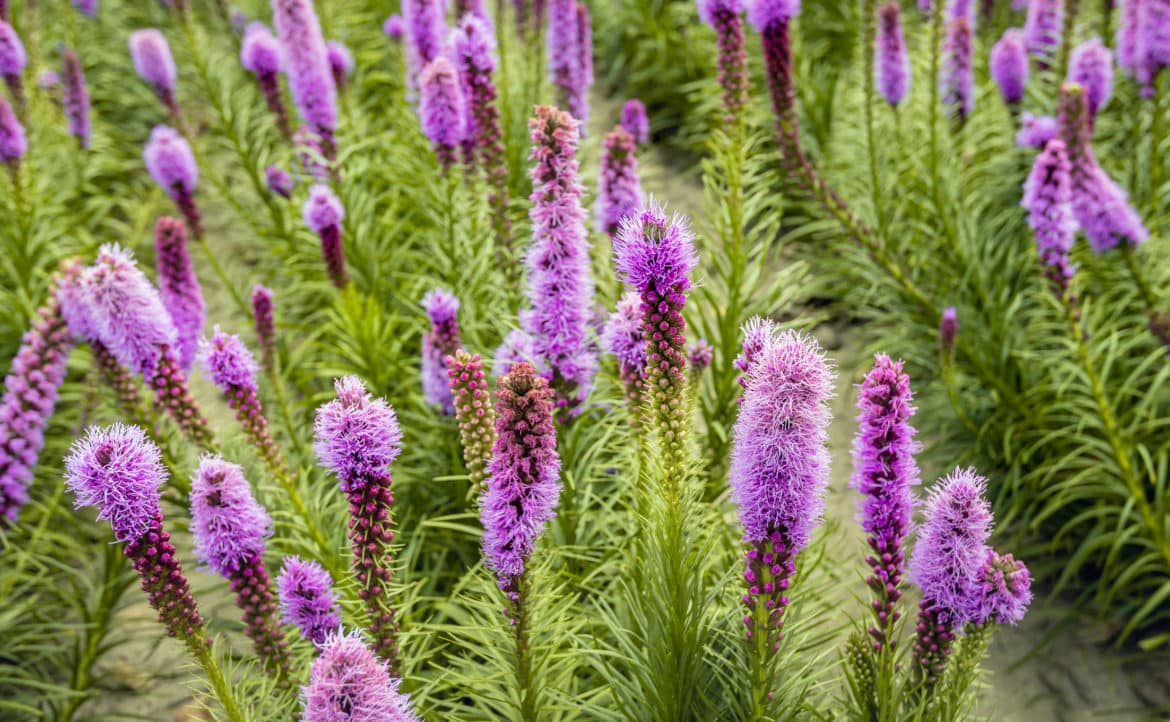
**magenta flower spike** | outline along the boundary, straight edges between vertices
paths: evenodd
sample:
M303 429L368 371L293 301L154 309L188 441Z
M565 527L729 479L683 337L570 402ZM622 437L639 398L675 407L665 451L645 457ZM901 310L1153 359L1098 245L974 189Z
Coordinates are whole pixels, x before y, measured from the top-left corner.
M418 722L418 717L411 711L409 696L398 690L400 680L395 677L387 663L379 660L357 633L346 634L340 631L329 635L320 646L320 654L311 666L309 683L302 689L302 722Z
M0 19L0 75L2 75L12 97L13 103L22 114L25 104L22 75L28 62L27 53L19 36L11 25L4 19Z
M748 548L744 576L748 592L744 595L746 636L763 659L771 656L779 646L789 585L795 570L795 557L807 546L815 528L820 524L829 469L827 429L831 416L827 401L833 394L834 374L815 340L792 331L770 334L747 367L745 392L735 428L729 475L732 499L736 504Z
M466 136L465 117L465 104L458 74L455 69L445 56L439 56L429 63L423 70L419 78L420 88L420 100L419 111L423 132L430 141L444 173L448 172L457 158L457 152Z
M1028 51L1039 63L1041 67L1046 67L1054 61L1060 44L1064 19L1064 0L1031 0L1028 5L1024 31L1024 41Z
M641 100L635 98L627 100L623 105L621 113L621 126L633 137L636 144L641 145L648 143L650 138L650 127L646 109Z
M483 550L486 566L496 574L500 588L507 594L512 604L514 618L523 602L527 563L547 522L554 517L561 489L559 477L560 465L552 416L553 396L547 380L537 374L531 365L520 361L500 380L496 393L496 436L486 490L480 501L481 521L484 527Z
M45 430L55 408L59 389L65 378L67 361L74 345L74 339L62 315L58 292L60 285L75 282L79 269L73 267L55 275L45 304L37 309L28 331L24 333L8 374L5 378L3 394L0 398L0 532L16 521L20 511L29 499L28 489L45 441Z
M1016 143L1018 147L1030 147L1042 149L1047 143L1058 135L1059 130L1056 118L1051 116L1035 116L1025 111L1022 115L1021 126L1016 137Z
M1121 9L1119 23L1116 31L1115 44L1118 66L1128 70L1130 75L1136 75L1140 52L1138 47L1141 34L1141 24L1145 0L1119 0Z
M983 598L979 582L987 557L992 518L989 506L985 498L986 480L972 469L955 469L952 473L936 482L927 500L924 517L910 560L911 578L922 591L914 656L916 677L930 687L937 683L944 669L956 632L964 623L977 619Z
M495 413L482 360L478 354L473 356L461 349L445 359L450 389L460 430L464 462L468 470L469 480L477 494L483 490L496 437L495 426Z
M255 76L263 94L268 108L273 113L279 130L285 138L292 138L291 127L279 79L282 66L281 47L279 42L266 25L259 22L253 22L246 27L241 44L240 56L242 67Z
M165 37L159 30L151 28L132 32L129 39L130 52L134 68L140 77L149 84L177 124L181 123L181 115L175 94L177 70L169 45Z
M944 309L941 315L939 325L939 340L940 350L945 360L953 360L959 326L957 318L957 310L953 305Z
M1026 566L1010 554L1000 555L989 548L986 560L979 578L981 585L980 593L981 603L974 620L977 624L995 623L1015 625L1022 620L1032 599L1030 574Z
M585 212L581 205L582 190L576 153L579 139L578 122L568 113L549 106L537 106L528 127L533 148L530 157L535 162L530 174L533 184L529 214L533 236L527 259L528 295L533 312L525 330L532 336L535 353L547 367L558 408L571 409L585 399L596 370L596 356L588 341L594 291L587 233L584 224Z
M151 136L145 147L143 156L147 168L155 182L172 198L196 239L202 239L204 232L201 214L195 202L194 193L198 179L198 169L192 149L186 139L177 131L167 126L159 125L152 130Z
M1071 169L1065 144L1061 139L1054 139L1037 155L1031 172L1025 183L1021 205L1028 211L1028 221L1035 237L1037 251L1050 287L1058 300L1065 301L1069 283L1076 270L1069 257L1074 242L1077 225L1074 219L1071 202Z
M349 502L349 535L353 554L352 567L359 588L358 592L368 616L367 625L375 650L396 672L399 666L396 612L389 599L392 570L391 544L393 539L391 524L392 495L390 465L399 454L402 436L394 410L384 400L371 397L360 379L350 376L335 381L337 398L317 409L314 447L320 463L336 475Z
M909 92L912 75L910 61L905 42L900 20L900 5L892 0L881 6L879 11L874 51L876 55L874 66L876 89L891 107L897 107Z
M277 678L281 685L288 685L290 666L288 643L276 614L277 605L270 578L263 559L266 540L272 533L272 522L266 511L255 499L241 467L227 462L217 456L204 456L194 476L190 494L192 526L196 558L229 582L243 616L245 631L266 671Z
M332 283L338 288L344 288L350 281L346 267L341 223L345 216L345 210L340 200L327 185L319 184L312 187L302 209L303 218L307 226L319 237L327 272Z
M1113 80L1113 55L1111 50L1095 38L1078 45L1072 52L1069 64L1068 81L1079 84L1085 89L1090 125L1098 112L1108 101L1112 92Z
M940 93L943 104L960 123L964 122L974 110L974 85L972 61L973 51L972 25L966 16L959 15L948 24L943 45L943 54L939 79Z
M634 213L645 200L638 173L638 164L636 156L636 139L624 126L617 125L604 137L597 197L594 208L594 214L597 230L605 232L612 238L616 235L621 219Z
M170 316L178 334L175 348L181 369L187 372L194 361L205 318L205 306L201 287L195 275L188 247L186 228L180 219L162 216L155 224L155 247L159 287L163 304Z
M1142 94L1146 97L1154 97L1157 75L1170 64L1170 0L1142 0L1138 29L1134 76L1142 86Z
M267 166L265 173L266 185L272 192L282 197L287 199L291 197L292 191L295 186L295 182L290 173L281 166L276 164Z
M257 283L254 287L251 299L253 314L253 322L261 354L261 364L266 371L271 373L275 370L276 360L276 350L275 329L272 296L272 291L264 286Z
M328 61L337 91L342 91L347 87L349 78L353 73L355 66L354 58L348 48L338 40L329 40L326 45Z
M107 427L91 427L83 438L75 441L65 463L66 486L75 495L75 507L92 506L98 508L98 520L109 520L117 541L125 544L124 551L141 578L141 586L170 636L180 638L192 653L198 654L207 642L198 608L180 564L177 551L163 525L159 488L167 481L159 450L140 427L115 424Z
M641 299L638 294L631 291L624 294L606 323L601 336L601 344L603 349L617 358L620 378L626 393L627 407L631 424L635 431L640 430L643 413L643 376L645 371L647 343L645 336Z
M725 122L730 126L737 125L743 108L746 104L749 87L743 25L744 0L698 0L698 11L701 20L716 31L718 54L717 62L719 83L722 89L722 100Z
M434 289L425 295L422 302L431 325L429 331L422 336L421 378L425 402L438 407L444 415L455 415L456 409L449 385L448 369L444 360L457 352L461 346L458 319L459 299L446 289Z
M324 157L331 162L335 159L336 151L335 137L337 120L336 89L329 64L326 45L312 0L272 0L273 18L282 50L290 91L301 118L321 139Z
M801 165L803 158L799 147L798 122L796 114L792 48L790 33L791 20L800 12L800 0L751 0L748 9L748 19L760 34L765 64L765 71L780 142L786 163Z
M75 50L65 47L61 52L62 61L61 84L63 105L69 133L75 137L82 149L88 149L91 140L90 101L86 80L80 60Z
M406 25L406 37L412 48L413 56L420 70L447 52L447 42L445 22L445 0L406 0L402 5L403 15Z
M19 166L21 160L27 151L28 145L25 131L5 96L0 95L0 161L6 164L14 172Z
M283 621L298 628L303 636L318 646L341 629L341 619L337 593L333 587L333 581L328 572L318 562L293 556L284 559L281 571L277 579L277 590Z
M405 22L402 15L396 13L388 16L384 22L382 27L383 33L393 40L400 40L404 37L406 30Z
M548 0L547 6L548 20L546 30L546 38L548 63L556 106L567 111L578 120L583 120L574 112L580 109L580 99L576 97L580 87L579 81L581 52L578 46L579 42L577 0Z
M865 559L873 572L866 582L875 596L871 606L875 625L868 630L875 651L894 648L894 626L901 614L894 607L903 594L902 585L905 557L905 541L911 531L914 506L913 487L919 484L919 472L915 457L922 446L914 439L917 432L910 422L915 410L908 375L904 372L902 361L893 361L885 354L877 354L873 368L860 386L858 402L858 430L854 438L852 453L854 465L850 486L862 495L860 520L872 554Z
M594 81L593 47L591 18L588 6L582 2L577 2L576 11L576 19L578 63L575 75L574 88L568 109L573 116L581 121L582 136L585 135L590 113L589 93Z
M1000 40L993 45L989 58L990 73L996 83L1005 102L1013 111L1022 102L1029 77L1029 60L1022 29L1010 28L1004 32Z

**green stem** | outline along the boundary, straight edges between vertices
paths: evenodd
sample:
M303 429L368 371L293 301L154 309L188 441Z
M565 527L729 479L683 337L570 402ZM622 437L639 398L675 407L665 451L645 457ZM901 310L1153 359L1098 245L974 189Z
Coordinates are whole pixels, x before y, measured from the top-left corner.
M214 693L223 708L226 718L232 722L246 722L237 706L230 685L229 681L213 655L210 645L199 642L193 652L197 661L211 684Z
M537 722L536 690L532 684L531 653L529 646L529 627L530 623L528 603L528 572L526 571L517 578L517 598L513 605L514 621L514 630L516 646L516 667L517 683L521 706L521 717L524 722Z

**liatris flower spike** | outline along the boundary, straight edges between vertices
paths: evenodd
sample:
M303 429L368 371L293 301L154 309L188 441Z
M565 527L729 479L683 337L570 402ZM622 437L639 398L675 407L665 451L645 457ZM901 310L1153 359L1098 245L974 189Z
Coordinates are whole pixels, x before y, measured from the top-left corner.
M319 21L311 0L272 0L274 24L281 44L290 91L301 118L322 140L324 157L331 162L335 157L335 135L337 119L336 90Z
M6 97L0 94L0 161L9 166L10 171L15 172L28 148L27 138L23 127L11 107Z
M302 209L303 218L306 224L320 239L322 253L328 275L334 286L341 289L349 283L349 276L346 267L341 223L345 216L345 210L340 200L327 185L319 184L312 187Z
M479 354L473 356L461 349L445 359L450 389L460 430L464 462L468 470L469 480L478 497L483 488L495 441L495 410L491 400L487 378Z
M698 11L701 20L715 30L717 38L718 54L718 81L722 89L722 100L725 123L733 126L737 124L741 112L747 101L748 83L743 25L743 0L698 0Z
M636 144L641 145L647 143L650 137L650 128L646 109L641 100L634 98L626 101L622 106L621 119L621 125L633 138Z
M619 374L626 392L627 407L632 425L636 430L640 429L643 410L643 377L645 370L647 345L641 299L636 292L628 291L618 302L615 310L610 316L603 330L601 338L602 348L617 358Z
M143 155L146 167L155 181L174 201L195 238L202 239L204 230L201 215L194 199L194 193L198 179L198 169L193 152L187 140L174 129L161 125L153 129Z
M972 63L973 59L973 36L971 22L966 16L961 15L951 20L947 27L939 78L940 94L944 105L960 124L964 122L974 110L975 95Z
M890 106L897 107L908 94L911 83L911 68L900 20L900 6L896 1L892 0L881 6L879 13L874 51L876 55L874 66L876 88Z
M980 592L981 604L974 621L979 624L993 623L1002 624L1016 624L1022 620L1032 599L1030 572L1025 565L1010 554L1000 555L993 550L989 550L980 577L981 587Z
M892 649L896 641L893 634L899 615L894 606L901 597L905 555L904 543L911 530L914 502L913 487L919 483L919 472L915 457L921 447L914 439L917 432L910 422L915 412L909 381L901 361L893 361L885 354L879 354L859 390L858 430L854 438L852 453L854 465L850 486L862 495L860 520L872 553L866 560L873 573L866 582L875 596L872 606L875 624L869 631L874 650Z
M152 28L132 32L129 39L130 52L134 67L139 76L149 84L171 115L176 124L181 123L181 116L175 93L177 70L168 42L160 31Z
M579 88L578 77L580 70L580 51L578 47L579 38L577 27L578 18L575 0L547 0L548 23L546 28L548 63L557 107L567 110L577 120L583 120L572 111L580 106L580 99L576 97Z
M83 14L90 18L96 17L98 2L97 0L72 0L73 7Z
M1090 124L1102 107L1107 103L1112 92L1113 78L1113 53L1096 38L1080 44L1072 52L1069 65L1068 81L1080 84L1085 90L1089 114Z
M779 331L774 321L757 316L748 319L743 325L742 332L744 339L741 345L741 352L734 361L734 366L742 372L738 383L745 389L747 385L747 373L751 366L764 348L773 342Z
M328 572L315 561L292 556L285 558L276 583L283 621L298 628L304 637L317 645L323 644L330 635L339 631L341 624L340 608L337 593L333 588L333 582Z
M267 187L273 192L286 199L290 197L295 184L294 180L290 173L281 166L277 165L269 165L265 171L265 175Z
M445 3L440 0L407 0L403 4L403 17L406 22L406 34L412 50L410 56L419 64L416 73L446 52Z
M1021 126L1016 137L1016 143L1018 147L1032 147L1041 149L1052 139L1058 135L1059 130L1056 118L1051 116L1035 116L1025 111L1022 115Z
M266 372L271 373L275 370L276 354L275 329L272 298L272 291L264 286L259 284L254 287L251 299L252 305L254 327L261 352L261 362Z
M1071 199L1070 165L1064 141L1053 138L1036 157L1031 173L1025 183L1021 205L1028 211L1028 221L1035 237L1037 251L1050 287L1058 300L1065 301L1069 283L1076 270L1069 258L1077 227L1073 214Z
M384 22L382 27L383 33L392 39L399 40L403 38L406 29L405 22L402 15L396 13L388 16Z
M952 362L954 358L957 336L959 327L957 317L957 311L953 305L944 309L940 319L939 328L939 347L945 362Z
M1143 0L1139 15L1134 73L1136 79L1142 86L1142 96L1153 97L1158 74L1163 69L1170 66L1170 11L1170 3L1165 0Z
M254 22L247 26L242 40L240 54L241 63L244 69L254 74L263 93L269 110L274 114L279 129L284 137L291 138L292 133L279 76L282 66L280 43L265 24Z
M362 600L368 616L368 627L375 650L396 670L399 664L397 642L397 624L395 611L389 600L392 572L390 546L393 539L390 513L392 501L390 465L399 454L402 436L394 410L383 400L371 398L360 379L350 376L335 381L337 398L319 408L316 415L314 448L321 464L335 473L349 502L349 534L353 556L353 571L359 586L358 595Z
M61 85L62 89L62 100L69 133L78 139L79 146L84 149L89 147L91 135L90 112L90 100L84 73L77 52L70 48L64 48L61 53L62 61Z
M1023 31L1017 28L1011 28L1006 30L1000 40L992 47L989 58L990 73L996 83L1005 102L1014 112L1023 99L1025 90L1029 77L1029 60L1024 41Z
M451 293L443 289L435 289L425 295L421 302L432 325L422 339L421 378L425 401L429 404L438 406L444 415L454 415L456 410L451 392L445 359L460 349L460 340L458 319L459 299Z
M425 67L419 79L420 87L420 100L419 111L423 132L431 142L444 173L448 172L456 159L457 150L465 138L466 131L464 109L464 100L457 73L446 57L439 56Z
M216 456L205 456L200 462L191 487L191 528L197 558L229 582L243 616L245 630L266 670L287 686L290 663L287 641L276 614L277 603L263 558L265 542L272 532L272 523L266 511L256 501L241 468Z
M688 363L693 375L711 366L714 356L714 349L709 342L701 338L688 345Z
M375 722L417 722L418 718L411 709L408 695L398 690L399 680L393 677L386 663L378 659L357 633L344 634L340 631L329 636L320 646L320 655L311 665L309 682L302 690L302 722Z
M582 136L586 135L590 109L589 100L589 93L594 81L593 48L591 18L589 6L579 0L576 4L577 22L576 20L578 63L574 79L575 85L574 91L570 98L570 104L567 108L573 116L581 120Z
M1038 62L1042 68L1049 66L1055 59L1056 52L1059 47L1064 20L1064 0L1031 0L1028 6L1024 31L1024 41L1028 51Z
M22 74L28 62L27 54L20 38L13 27L5 19L0 19L0 73L3 77L18 111L23 112L25 102L24 97Z
M349 76L353 73L355 66L354 58L348 48L338 40L328 40L327 45L327 56L331 72L336 86L339 91L344 90L348 84Z
M178 334L176 346L181 370L187 371L194 361L205 318L205 306L202 291L193 269L187 242L186 228L180 219L162 216L155 224L155 245L160 294L164 305L170 316Z
M635 137L622 125L617 125L604 137L597 197L594 210L596 227L612 237L616 235L621 219L634 213L643 202L644 197L638 173Z

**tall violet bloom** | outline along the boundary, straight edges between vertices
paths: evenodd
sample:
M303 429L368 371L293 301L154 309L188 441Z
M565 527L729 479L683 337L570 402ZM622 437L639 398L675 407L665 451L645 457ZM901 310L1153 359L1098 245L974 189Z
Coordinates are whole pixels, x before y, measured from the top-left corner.
M338 40L329 40L326 45L327 57L334 83L338 91L343 91L348 84L349 76L353 73L355 66L354 58L348 48Z
M151 28L132 32L129 39L129 45L133 65L139 76L151 86L176 123L180 123L181 116L175 93L177 70L169 45L165 37L159 30Z
M1134 72L1136 78L1142 85L1142 94L1146 97L1153 97L1155 90L1155 84L1160 71L1170 65L1170 0L1142 0L1137 32L1137 40Z
M457 352L460 347L460 337L458 319L459 299L451 293L443 289L436 289L427 293L421 301L431 324L429 331L422 337L421 378L425 401L429 404L439 406L444 415L454 415L456 411L451 393L445 359Z
M1058 135L1059 130L1056 118L1051 116L1035 116L1026 111L1022 114L1021 125L1016 137L1016 144L1020 147L1032 147L1042 149L1047 143Z
M335 159L335 135L337 119L336 90L319 21L311 0L272 0L274 24L280 41L291 94L301 118L322 139L324 156L329 162Z
M478 354L473 356L461 349L445 358L450 390L461 435L461 442L464 461L472 488L478 493L483 489L492 455L492 451L495 441L495 410L492 404L482 360Z
M314 447L321 464L337 476L349 502L349 536L353 553L352 568L359 587L358 592L367 613L368 629L376 652L396 671L399 665L396 614L390 599L392 529L390 512L392 501L390 465L399 454L402 436L394 410L384 400L371 398L360 378L350 376L335 381L337 398L320 407L316 413Z
M982 597L979 581L987 556L992 520L989 506L985 498L986 480L971 469L957 469L934 484L926 505L924 519L910 559L911 578L922 590L914 652L915 673L918 680L931 689L938 682L944 670L956 632L963 624L978 618Z
M568 113L549 106L537 106L528 126L532 143L531 159L535 162L530 174L533 181L530 214L533 236L527 259L528 273L528 293L533 313L527 329L531 334L537 355L546 364L559 407L573 407L586 397L596 369L596 356L587 339L594 291L587 234L585 228L576 154L579 137L577 121Z
M1047 67L1054 59L1061 42L1064 19L1064 0L1031 0L1028 5L1024 31L1024 41L1030 55L1037 59L1041 67Z
M746 102L749 88L743 26L743 0L697 0L700 19L715 30L717 38L718 56L718 81L722 89L722 101L725 123L736 126Z
M652 200L634 214L622 219L620 228L614 240L615 270L640 296L644 338L647 342L645 374L643 380L648 423L658 437L666 458L680 467L685 458L687 409L685 393L687 356L684 314L687 293L691 284L689 275L698 263L687 219L677 216L668 220L661 205Z
M290 665L288 642L278 619L276 599L263 558L266 539L272 534L272 522L265 509L258 504L240 466L229 463L217 456L205 456L200 462L191 487L191 528L197 558L229 582L243 616L245 631L267 672L275 676L281 685L287 685Z
M403 17L406 23L406 35L419 70L447 52L447 43L445 21L445 4L443 0L406 0L403 4Z
M404 19L401 14L394 13L388 16L384 22L382 27L383 33L393 40L399 40L403 38L406 32L406 27Z
M464 139L466 133L463 95L457 72L445 56L439 56L425 67L420 76L420 100L419 111L423 132L430 141L444 173L449 171L456 159L457 151Z
M45 441L44 433L57 401L59 389L65 378L67 361L75 342L62 315L57 290L61 283L73 283L77 272L75 268L70 272L55 275L44 305L37 309L28 331L23 335L9 373L5 378L3 395L0 399L0 531L15 521L21 509L29 501L28 488Z
M241 43L240 58L242 66L256 77L269 109L275 116L278 128L284 137L291 138L292 133L287 110L279 80L282 64L280 43L265 24L258 22L253 22L247 26Z
M1026 566L1010 554L1000 555L992 550L988 550L987 557L980 575L981 587L980 591L981 603L973 621L978 624L996 623L1001 624L1016 624L1022 620L1032 599L1030 574Z
M277 590L283 621L297 627L305 638L317 645L323 644L329 636L340 630L341 620L338 596L329 573L315 561L292 556L285 558L277 582Z
M0 95L0 161L6 164L14 172L18 167L28 147L25 131L5 96Z
M815 340L792 331L769 334L747 368L745 393L735 427L729 476L732 498L737 507L748 549L744 577L748 590L744 596L746 635L761 663L771 657L779 643L789 584L795 570L795 558L808 544L821 519L829 469L827 430L831 415L826 401L832 396L834 375Z
M1031 172L1025 183L1021 205L1027 210L1029 224L1033 230L1037 251L1050 287L1058 300L1065 301L1070 280L1076 271L1069 257L1074 241L1077 226L1073 216L1071 201L1071 169L1065 144L1061 139L1054 139L1037 155Z
M583 120L575 111L579 109L580 99L576 97L579 90L580 57L577 7L577 0L548 0L548 20L546 30L547 53L556 106L566 110L577 120Z
M594 209L595 222L598 230L603 231L612 237L616 235L621 219L635 212L644 199L638 172L636 153L636 139L621 125L617 125L604 137L597 197Z
M281 166L273 164L268 166L265 171L266 184L269 190L286 199L291 197L292 191L295 186L295 182L290 173Z
M96 0L72 0L73 7L83 14L90 18L96 17L98 1Z
M172 198L196 239L203 238L204 229L200 212L195 202L194 195L198 179L198 169L192 149L186 139L175 130L167 126L159 125L154 128L144 150L143 156L147 169L154 180Z
M891 107L897 107L909 92L911 83L911 68L900 20L900 5L892 0L882 5L879 11L874 51L876 56L874 65L875 83L878 91Z
M276 351L275 328L272 298L272 291L263 285L258 284L254 286L251 299L254 327L261 352L261 363L266 372L273 373L276 365Z
M85 437L75 442L65 461L66 486L74 494L77 507L92 506L98 508L98 519L109 520L117 541L125 544L124 552L141 578L141 586L170 636L179 638L193 654L204 654L207 643L202 620L179 561L178 553L162 523L159 488L167 481L159 450L140 427L115 424L107 427L91 427Z
M578 63L575 76L574 90L570 98L568 109L572 115L580 120L583 134L589 118L589 92L594 82L593 48L591 18L588 6L583 2L577 2L576 8L577 20L576 19Z
M989 58L990 74L996 83L1005 102L1014 112L1023 99L1025 90L1029 77L1029 60L1022 29L1010 28L1004 32L1000 40L993 45Z
M800 0L755 0L748 6L748 18L760 34L764 53L767 79L774 111L779 122L792 127L785 131L795 137L795 95L790 27L791 21L800 11Z
M346 266L341 223L345 216L345 210L340 200L327 185L319 184L312 187L302 209L303 221L320 239L322 253L328 275L334 286L343 289L350 281Z
M939 79L940 93L943 104L960 123L964 122L974 110L973 45L972 23L966 16L960 15L949 22L943 46L943 54Z
M194 361L205 318L205 307L202 290L193 268L189 251L186 229L182 221L171 217L161 217L155 224L155 250L160 293L164 306L170 315L178 335L175 349L178 355L180 366L184 371L188 370Z
M939 325L939 348L945 362L953 361L959 327L956 308L952 305L944 309L941 315Z
M85 75L77 52L71 48L64 48L61 52L62 64L61 83L63 105L69 133L78 139L79 146L84 149L89 147L91 136L90 109L90 100Z
M650 141L650 127L645 105L637 98L627 100L623 105L621 113L621 126L634 138L634 142L638 145L642 145Z
M858 426L852 449L854 468L850 486L862 495L861 523L872 553L866 560L872 571L867 583L874 595L873 608L875 626L868 630L875 650L892 649L895 642L894 629L899 616L894 606L901 597L905 557L904 542L911 530L914 501L913 487L919 483L919 472L915 457L921 446L913 439L917 432L910 422L915 410L908 377L901 361L893 361L885 354L877 354L873 368L860 386Z
M395 677L387 663L379 660L357 633L337 633L329 636L320 646L320 654L311 666L309 683L302 689L302 722L337 722L366 720L384 722L417 722L417 718L411 709L408 695L398 690L400 680Z
M1112 51L1095 38L1078 45L1072 52L1069 65L1068 81L1079 84L1085 89L1090 125L1098 112L1107 103L1112 92L1113 78L1113 58Z
M636 292L627 292L619 300L615 310L610 316L603 330L601 340L603 350L617 357L619 374L626 393L627 407L632 425L636 431L640 430L643 411L643 377L645 370L648 343L645 333L641 299Z
M1136 74L1140 54L1139 49L1143 11L1146 0L1120 0L1121 11L1115 39L1118 66L1128 71L1132 75Z
M5 19L0 19L0 72L16 106L22 113L25 102L22 76L28 61L27 53L19 36L13 27Z

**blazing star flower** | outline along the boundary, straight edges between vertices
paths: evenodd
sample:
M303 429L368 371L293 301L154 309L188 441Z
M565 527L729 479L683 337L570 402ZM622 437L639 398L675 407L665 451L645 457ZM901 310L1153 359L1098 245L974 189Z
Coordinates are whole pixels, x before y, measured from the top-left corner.
M405 22L401 14L391 14L385 20L382 27L383 33L390 38L397 40L402 39L406 31Z
M581 50L578 46L579 42L577 4L576 0L548 0L547 6L548 18L546 33L548 65L555 94L556 106L566 110L577 120L584 120L572 112L580 107L580 99L576 97L579 90L578 76L580 71Z
M61 50L62 64L62 100L70 134L77 138L81 149L89 148L91 134L90 115L90 100L84 73L77 52L70 48L65 48Z
M72 0L72 6L80 12L90 18L96 17L98 1L96 0Z
M328 572L315 561L292 556L284 559L282 569L276 581L283 621L298 628L303 636L317 645L325 643L329 636L337 632L342 626L337 592L333 588L333 582Z
M293 137L294 153L299 160L304 171L308 176L319 181L327 181L330 177L330 162L325 154L326 150L324 146L320 135L308 126L302 126L295 132Z
M999 624L1016 624L1022 620L1032 599L1030 573L1024 564L1014 559L1011 554L1000 555L990 548L980 577L982 602L974 620L978 624L993 622Z
M327 57L336 87L340 90L345 88L348 83L348 79L355 67L355 61L349 49L339 41L330 39L327 43Z
M795 92L790 25L792 19L800 10L800 0L753 0L748 7L748 18L761 36L767 81L781 146L786 162L800 164L802 156L799 146L795 100Z
M1040 61L1042 65L1052 61L1060 44L1064 18L1064 0L1031 0L1028 6L1024 32L1024 41L1029 53Z
M151 136L144 149L143 157L147 168L153 179L175 202L193 234L199 239L203 236L202 218L193 198L198 179L198 168L190 145L180 133L170 127L159 125L152 130Z
M247 26L241 44L240 57L242 66L248 71L254 74L265 97L266 104L275 117L279 129L286 139L291 137L291 127L279 79L282 66L281 47L279 42L266 25L254 21Z
M0 95L0 161L5 163L12 167L16 166L27 151L28 145L24 129L10 106L6 97Z
M900 5L892 0L880 7L874 51L876 56L874 66L876 88L884 99L893 107L899 105L909 92L912 76L910 62L900 22Z
M962 122L974 111L974 83L972 69L973 40L971 22L964 16L958 16L947 25L946 37L943 44L943 58L940 70L939 85L943 104Z
M421 379L426 402L440 407L445 415L455 415L454 399L451 394L445 359L456 352L460 346L458 318L459 299L445 289L434 289L425 295L422 302L431 323L431 329L422 337Z
M295 184L295 182L290 173L281 166L273 164L268 166L265 171L266 184L271 191L284 198L290 198Z
M939 337L940 349L946 359L953 359L958 330L957 312L955 306L950 306L944 309L940 319L939 328Z
M230 579L245 565L263 554L266 540L272 533L272 521L266 511L253 497L250 486L239 465L228 463L220 457L207 455L202 458L191 487L192 532L196 557L221 576Z
M1134 73L1136 78L1142 85L1142 94L1146 97L1153 97L1157 75L1164 68L1170 65L1170 0L1142 0L1137 33L1137 41Z
M700 19L715 30L717 38L718 54L717 62L719 83L721 87L724 118L728 125L735 125L743 108L747 101L748 85L743 27L743 0L697 0Z
M238 336L223 332L217 324L214 328L212 337L199 343L199 360L207 377L224 392L257 391L256 377L258 366L251 354Z
M1016 143L1018 147L1027 147L1042 148L1052 139L1058 135L1059 130L1056 118L1051 116L1035 116L1025 111L1022 116L1021 127L1016 137Z
M576 7L577 18L575 23L577 34L576 48L578 53L578 65L575 72L573 93L569 97L570 102L567 108L571 114L582 122L582 130L586 127L589 116L589 92L594 82L593 48L591 18L588 6L583 2L577 2Z
M318 19L311 0L272 0L274 24L281 44L291 95L301 117L323 141L325 158L332 161L335 155L334 136L337 121L336 90L327 55L327 50Z
M1135 74L1140 54L1138 46L1141 35L1141 22L1145 0L1120 0L1121 10L1121 16L1116 33L1116 40L1115 44L1118 65L1133 74Z
M601 348L617 357L619 372L626 393L627 405L632 425L637 430L641 429L643 379L648 343L645 337L641 298L634 292L626 292L618 302L615 310L610 316L604 327L601 337Z
M327 272L333 284L338 288L343 288L350 282L346 267L341 222L345 216L345 210L340 200L327 185L317 184L312 187L302 209L303 221L319 237Z
M1058 299L1063 299L1075 270L1069 258L1077 227L1071 206L1071 169L1065 144L1061 139L1053 139L1038 155L1025 185L1021 205L1028 210L1028 220L1035 237L1037 250L1051 288Z
M623 104L621 114L621 126L633 137L636 144L641 145L647 143L650 137L649 122L645 106L640 99L635 98L628 100Z
M714 357L714 348L704 339L701 338L688 345L688 364L693 372L708 368L712 364Z
M445 3L441 0L407 0L402 5L402 16L406 24L406 37L412 48L412 54L420 69L428 65L434 60L446 53Z
M446 57L441 56L436 58L424 68L419 80L421 96L419 110L424 135L430 140L444 172L450 169L456 158L456 153L465 137L466 132L464 112L464 100L457 73Z
M0 73L11 88L18 89L21 77L28 61L27 53L19 36L10 23L0 17ZM14 97L14 101L19 105L20 101L19 97Z
M345 634L340 632L330 635L320 647L320 654L311 666L309 683L302 690L302 722L355 722L361 720L384 722L417 722L417 718L411 709L408 695L397 691L400 680L393 676L386 663L380 661L356 633Z
M159 30L151 28L132 32L129 39L129 45L133 65L138 75L152 87L156 94L173 116L178 117L179 112L174 93L177 79L177 69L167 40Z
M734 366L742 372L738 382L745 390L747 385L747 373L756 359L766 346L773 343L780 330L773 320L756 316L748 319L743 325L742 332L744 339L741 345L741 352L734 361Z
M540 363L536 348L536 343L531 334L522 329L512 329L506 335L503 342L496 350L494 357L495 361L492 372L497 377L507 374L514 365L521 362L530 363L539 373L546 374Z
M59 73L50 69L40 71L42 72L38 76L38 87L47 91L52 91L58 88L61 84L61 78Z
M266 370L270 371L275 368L276 349L275 344L275 330L272 299L272 291L264 286L257 283L254 287L251 299L252 305L254 326L261 351L262 364Z
M194 360L205 317L205 306L202 291L194 272L188 247L186 230L181 220L169 217L160 217L155 226L155 244L159 286L163 304L170 316L178 334L176 345L180 367L187 371Z
M1069 62L1068 81L1080 84L1085 90L1090 118L1096 115L1108 101L1112 91L1113 78L1112 51L1095 38L1079 45L1073 50Z
M483 362L478 354L473 356L461 349L445 358L450 389L460 430L464 460L472 487L477 493L482 490L495 441L495 411L491 401L486 374L483 369Z
M638 174L635 137L622 125L617 125L604 137L597 196L594 212L597 230L605 232L612 237L616 235L621 219L634 213L645 200Z
M1022 101L1029 76L1029 60L1024 41L1023 31L1017 28L1009 28L992 48L989 60L991 76L995 80L1006 103L1010 106L1016 106Z

